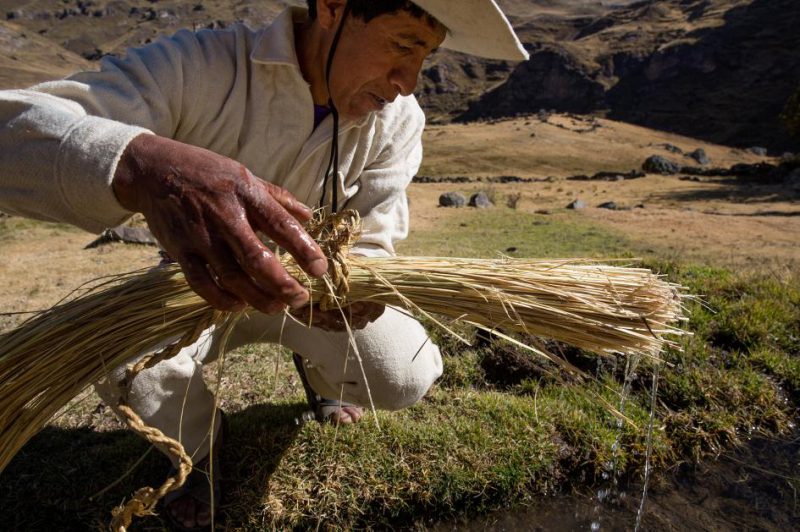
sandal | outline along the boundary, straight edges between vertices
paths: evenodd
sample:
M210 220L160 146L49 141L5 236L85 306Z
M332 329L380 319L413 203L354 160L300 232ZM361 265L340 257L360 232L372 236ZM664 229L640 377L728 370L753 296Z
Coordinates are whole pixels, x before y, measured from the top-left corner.
M211 530L211 521L205 525L186 526L171 510L170 506L177 501L186 497L191 499L196 503L204 504L210 509L213 501L213 515L217 516L221 500L221 475L219 471L219 451L226 436L228 429L227 419L221 411L222 419L218 438L215 442L213 452L214 468L213 481L209 482L209 475L208 471L209 461L207 457L195 464L182 487L166 494L162 500L163 508L162 516L165 516L171 528L182 532L196 532ZM177 472L177 468L171 467L169 475L174 476Z
M325 398L315 392L310 385L306 375L301 355L297 353L293 353L293 361L301 380L310 409L302 414L301 418L304 422L313 419L321 423L328 422L335 423L343 423L338 418L340 414L346 408L362 410L359 406L354 404L334 399ZM357 422L361 416L354 416L352 413L344 411L352 418L351 424Z

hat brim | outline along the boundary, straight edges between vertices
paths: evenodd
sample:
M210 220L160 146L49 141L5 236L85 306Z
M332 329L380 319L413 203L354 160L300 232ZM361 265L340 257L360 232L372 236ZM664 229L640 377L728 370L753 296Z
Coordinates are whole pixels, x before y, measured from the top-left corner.
M456 2L449 0L410 0L448 28L448 33L441 47L476 56L493 59L521 61L530 57L519 40L509 22L494 0L460 0Z

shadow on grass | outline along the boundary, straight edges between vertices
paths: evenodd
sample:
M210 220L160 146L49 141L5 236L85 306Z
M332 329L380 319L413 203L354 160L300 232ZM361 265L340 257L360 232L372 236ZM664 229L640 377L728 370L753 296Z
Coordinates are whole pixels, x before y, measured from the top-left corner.
M727 201L744 204L751 203L783 202L796 203L800 202L800 194L789 186L782 184L760 185L734 178L727 178L723 179L710 179L701 181L700 184L709 184L708 188L695 187L691 189L652 194L654 199L678 201ZM787 215L785 212L778 215Z
M0 476L0 508L4 509L0 522L0 530L72 530L107 529L112 509L142 486L158 486L164 481L170 464L166 457L157 452L148 452L149 445L130 431L97 432L89 428L65 429L48 426L29 442ZM242 526L251 521L251 513L260 514L263 507L262 499L271 477L301 428L295 421L306 407L302 402L288 405L255 405L229 416L230 432L221 458L223 498L220 516L228 526ZM134 520L131 530L158 529L166 528L167 522L155 516Z

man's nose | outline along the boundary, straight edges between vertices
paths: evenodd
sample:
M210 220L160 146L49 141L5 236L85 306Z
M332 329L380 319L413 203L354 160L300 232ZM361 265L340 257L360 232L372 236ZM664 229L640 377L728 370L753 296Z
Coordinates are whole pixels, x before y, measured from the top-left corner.
M389 81L398 93L404 96L407 96L413 93L416 86L421 65L402 64L395 67L390 73Z

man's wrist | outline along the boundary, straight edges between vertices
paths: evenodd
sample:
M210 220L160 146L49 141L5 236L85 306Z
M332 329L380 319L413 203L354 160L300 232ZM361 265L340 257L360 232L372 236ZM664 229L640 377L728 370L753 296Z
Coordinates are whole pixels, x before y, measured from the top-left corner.
M147 151L147 145L157 136L149 134L140 134L129 142L118 162L112 181L112 189L115 196L122 207L132 212L141 212L139 197L142 185L139 176L143 175L145 171L143 167Z

